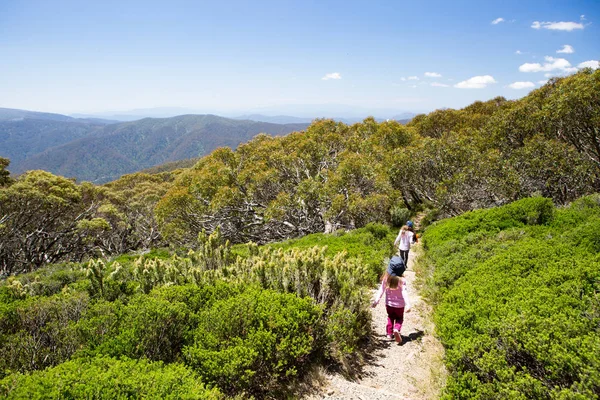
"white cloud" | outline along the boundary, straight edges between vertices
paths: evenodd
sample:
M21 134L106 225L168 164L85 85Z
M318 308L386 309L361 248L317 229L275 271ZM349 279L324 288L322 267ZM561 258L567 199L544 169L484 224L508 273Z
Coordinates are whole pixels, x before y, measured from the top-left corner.
M563 48L556 51L556 53L561 53L570 54L574 53L574 48L570 45L563 45Z
M493 77L489 75L483 76L476 76L464 81L458 83L453 86L457 88L468 89L477 89L484 88L490 84L497 83Z
M582 23L574 22L544 22L534 21L531 26L531 28L538 29L560 30L565 31L571 31L577 29L584 29L584 25Z
M588 61L583 62L579 64L578 63L578 68L591 68L595 70L599 68L600 68L600 62L597 60L590 60Z
M547 80L541 80L537 82L539 85L544 85L549 81Z
M437 87L449 87L449 85L441 83L436 82L432 82L430 85L430 86Z
M519 50L517 50L516 49L515 54L520 55L522 55L524 53Z
M581 15L580 17L581 18L579 19L583 21L586 20L585 15Z
M495 25L505 21L502 17L498 18L492 21L491 24Z
M437 78L442 77L442 75L436 72L426 72L425 71L424 76L433 78Z
M409 75L408 80L418 80L420 79L416 76L410 76Z
M320 79L324 80L328 80L333 79L338 80L343 78L339 72L332 72L334 73L329 73L325 75L325 76Z
M523 64L519 67L519 71L524 72L546 72L558 70L568 73L577 71L577 69L571 66L570 62L563 58L554 58L550 56L546 56L545 59L546 62L543 65L539 63L527 63Z
M531 88L535 86L536 85L532 82L528 81L520 81L518 82L514 82L508 85L509 88L516 89L522 89Z
M400 80L402 81L406 81L406 78L405 77L401 77Z

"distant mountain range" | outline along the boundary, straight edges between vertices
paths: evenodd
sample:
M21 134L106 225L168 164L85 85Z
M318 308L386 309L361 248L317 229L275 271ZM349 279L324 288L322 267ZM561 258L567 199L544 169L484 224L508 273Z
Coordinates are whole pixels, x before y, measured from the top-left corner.
M275 123L311 123L315 118L305 118L282 115L274 116L270 116L259 114L251 114L235 117L233 119L242 119ZM376 117L375 119L379 122L385 121L386 119L395 120L405 124L411 120L416 114L406 113L405 114L397 115L390 118L380 118ZM362 122L365 118L354 117L356 118L340 117L333 117L332 119L348 124L353 124L358 122Z
M234 148L260 133L280 135L305 129L314 118L282 115L272 116L260 114L250 114L229 118L212 115L183 115L161 118L141 118L146 113L165 115L188 109L166 108L132 110L130 114L66 115L14 109L0 108L0 157L11 159L9 169L15 176L31 169L42 169L60 175L98 183L104 183L126 174L170 163L186 165L191 163L190 159L195 159L211 152L218 147L226 146ZM365 118L340 117L334 119L350 124L361 121ZM407 113L394 116L403 123L408 122L413 115ZM122 122L117 118L130 118L135 120Z
M212 115L185 115L169 118L147 118L136 121L109 124L53 114L31 112L20 110L0 109L0 156L11 159L9 170L14 174L20 174L27 170L42 169L60 175L103 184L124 174L134 172L165 163L198 157L209 153L218 147L227 146L233 148L259 134L284 135L294 131L304 130L309 124L277 124L245 120L235 120Z
M88 114L71 114L75 118L98 118L106 120L131 121L149 117L154 118L167 118L180 115L191 114L213 114L235 119L245 119L257 121L282 124L293 123L309 123L317 118L329 118L349 124L363 121L367 116L373 116L379 121L390 119L401 121L411 120L416 114L412 112L403 112L392 109L367 108L345 105L328 104L324 105L312 105L283 105L275 107L264 107L237 113L214 110L196 110L188 108L174 107L163 107L139 109Z
M27 119L31 119L66 122L77 122L90 123L107 124L119 122L118 120L112 120L94 117L93 116L82 118L78 118L60 114L22 110L18 109L0 108L0 121L17 121Z

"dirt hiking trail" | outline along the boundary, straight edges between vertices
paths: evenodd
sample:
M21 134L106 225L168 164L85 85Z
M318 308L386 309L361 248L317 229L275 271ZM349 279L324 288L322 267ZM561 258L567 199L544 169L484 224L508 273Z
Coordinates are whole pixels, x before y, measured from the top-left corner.
M421 243L413 245L409 254L408 268L404 275L406 279L411 311L405 314L401 334L403 341L400 345L386 337L385 327L387 320L384 295L377 307L372 310L373 317L372 322L371 349L359 377L353 381L348 380L341 375L325 373L324 384L319 393L308 396L306 400L325 399L391 400L396 399L425 400L437 399L446 374L443 364L443 346L433 335L434 326L431 320L431 309L420 297L415 284L416 277L415 262L421 251ZM376 289L371 292L374 298Z

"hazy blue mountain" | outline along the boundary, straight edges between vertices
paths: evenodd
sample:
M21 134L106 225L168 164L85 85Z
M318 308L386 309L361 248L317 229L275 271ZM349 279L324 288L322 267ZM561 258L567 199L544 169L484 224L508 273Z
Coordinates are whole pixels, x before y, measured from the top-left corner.
M311 118L303 117L285 116L287 115L270 116L259 114L250 114L237 117L233 119L250 120L283 124L288 123L309 123L318 117ZM379 122L385 121L387 119L391 119L396 120L404 124L411 120L416 114L410 113L402 113L389 118L374 117ZM368 116L360 117L335 117L327 117L347 124L352 124L363 121Z
M313 119L311 118L307 118L288 116L282 115L274 116L270 116L259 114L250 114L246 115L242 115L234 118L240 120L250 120L264 122L275 123L279 124L298 123L311 123Z
M391 119L398 120L396 121L401 121L405 120L409 121L417 115L416 113L408 112L403 112L405 113L398 114L391 117Z
M77 122L99 124L106 124L119 122L115 120L109 120L95 117L85 118L77 118L61 114L41 112L6 108L0 108L0 121L16 121L28 119L69 122Z
M200 115L206 114L206 111L197 110L188 108L178 107L157 107L153 108L147 108L135 109L124 111L113 111L87 114L79 113L71 114L72 117L89 119L97 118L120 121L123 122L140 120L146 118L168 118L183 115L195 114Z
M60 114L40 112L6 108L0 108L0 121L16 121L26 119L51 120L49 121L76 121L76 119L65 115Z
M236 120L210 115L183 115L178 117L158 119L148 118L141 120L103 126L86 136L56 147L50 148L38 154L21 161L11 163L10 171L17 174L32 169L44 169L59 175L100 183L115 179L122 175L169 162L198 157L209 153L216 148L225 146L236 148L239 144L247 141L259 133L281 135L305 129L309 124L276 124L244 120Z
M257 121L275 123L308 123L317 118L329 118L346 123L354 123L363 121L367 116L373 116L379 121L390 119L400 120L411 119L417 113L395 109L364 107L340 104L319 104L285 105L262 107L246 110L233 111L229 110L206 109L202 110L178 107L161 107L136 109L124 111L110 111L98 113L82 114L72 114L73 117L82 118L99 118L123 121L131 121L146 118L165 118L188 114L214 114L234 119L247 119Z
M329 118L341 121L347 120L355 122L361 121L368 116L373 116L380 120L391 119L407 119L417 114L411 112L390 108L364 107L341 104L283 104L283 105L271 106L256 108L240 114L241 115L249 114L270 115L283 115L294 116L300 118Z
M14 172L14 166L20 162L32 156L52 147L58 146L89 135L102 128L104 124L81 122L75 119L65 120L17 118L12 120L0 120L0 156L11 159L11 166L10 170Z

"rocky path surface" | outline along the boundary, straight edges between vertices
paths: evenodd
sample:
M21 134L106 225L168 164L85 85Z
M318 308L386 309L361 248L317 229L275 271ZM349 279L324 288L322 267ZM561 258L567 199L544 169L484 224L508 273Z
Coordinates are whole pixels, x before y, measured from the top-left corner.
M387 318L384 297L377 307L373 309L372 336L373 345L366 364L357 380L350 381L337 374L325 374L325 384L319 393L309 396L306 400L323 399L341 399L383 400L402 399L421 400L438 398L440 389L445 375L443 364L443 347L433 335L433 326L430 315L430 308L421 298L415 286L415 258L420 251L420 244L414 245L409 255L408 269L405 273L411 307L411 311L406 313L401 333L403 341L400 345L386 338L385 329Z

